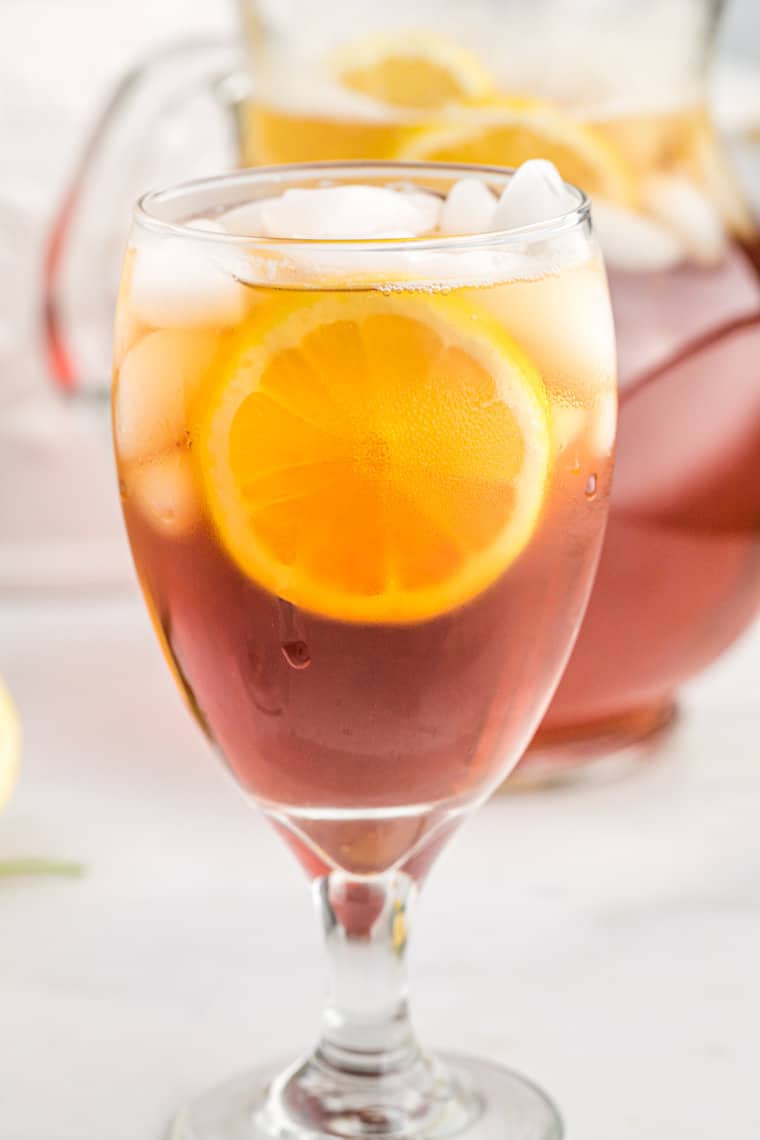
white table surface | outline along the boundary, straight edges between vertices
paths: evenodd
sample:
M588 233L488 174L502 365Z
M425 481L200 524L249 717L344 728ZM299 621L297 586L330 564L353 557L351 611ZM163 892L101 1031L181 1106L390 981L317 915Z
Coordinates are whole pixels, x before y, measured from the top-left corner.
M0 1140L157 1140L181 1099L251 1063L305 1047L316 1029L321 981L320 947L306 882L284 845L239 795L200 739L173 688L138 602L128 599L96 602L6 601L0 604L0 666L22 709L26 735L23 776L18 792L0 819L0 854L75 857L87 865L82 880L0 880ZM760 631L754 633L688 694L685 716L663 759L621 782L492 800L440 858L420 908L411 958L416 1015L425 1040L494 1056L532 1075L554 1095L565 1114L569 1140L718 1140L760 1136L758 1025L760 1021Z

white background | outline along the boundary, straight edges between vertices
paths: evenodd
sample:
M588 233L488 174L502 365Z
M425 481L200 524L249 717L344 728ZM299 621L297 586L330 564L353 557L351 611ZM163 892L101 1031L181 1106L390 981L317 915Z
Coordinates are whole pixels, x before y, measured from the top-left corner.
M0 1140L156 1140L178 1101L243 1066L308 1044L316 1022L320 984L319 946L305 883L287 851L236 793L197 737L172 688L138 603L32 601L0 598L0 668L21 704L27 739L19 793L0 819L0 856L47 854L79 858L88 871L82 880L0 882ZM418 1020L427 1040L489 1053L528 1072L553 1093L567 1117L570 1140L713 1140L760 1135L758 1085L760 1007L760 728L758 713L760 638L756 632L687 696L687 715L661 761L619 784L494 800L445 852L426 892L414 941L413 970ZM145 48L199 28L222 30L232 13L222 1L3 0L0 9L0 265L3 271L0 347L3 386L39 369L33 347L40 237L85 129L117 73ZM760 54L760 27L754 0L736 4L728 37L735 50Z

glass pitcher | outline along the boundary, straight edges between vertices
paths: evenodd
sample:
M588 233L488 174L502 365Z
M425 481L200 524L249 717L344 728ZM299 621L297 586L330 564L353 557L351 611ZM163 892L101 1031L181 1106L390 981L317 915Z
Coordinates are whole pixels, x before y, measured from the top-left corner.
M101 123L56 232L48 284L49 345L60 376L70 385L83 384L68 351L82 329L60 321L65 271L84 263L94 213L78 207L95 181L134 193L138 169L145 183L147 139L164 177L201 173L204 160L217 165L226 125L213 134L198 108L221 107L221 121L233 127L228 159L244 165L339 158L463 161L516 165L528 157L551 157L565 177L589 191L609 271L618 335L621 394L617 471L607 537L592 600L569 666L523 769L528 776L550 778L604 755L637 755L670 722L680 686L729 647L760 607L760 244L754 219L719 146L705 107L705 85L721 4L715 0L422 0L387 0L382 5L343 0L239 0L242 34L238 45L185 45L135 73ZM88 327L91 360L107 358L105 318L95 314ZM67 222L78 219L79 242L70 241ZM98 271L99 304L111 314ZM161 132L173 139L171 152L160 144ZM177 136L190 144L178 158ZM557 320L574 320L567 307Z

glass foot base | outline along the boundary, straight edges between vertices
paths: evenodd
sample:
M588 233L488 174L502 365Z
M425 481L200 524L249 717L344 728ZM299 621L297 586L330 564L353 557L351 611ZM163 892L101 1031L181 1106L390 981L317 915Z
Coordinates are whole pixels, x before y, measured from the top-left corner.
M584 781L604 782L622 777L643 762L656 759L678 721L678 706L669 702L650 709L639 710L620 717L563 731L559 729L539 732L524 758L502 787L502 791L513 792Z
M321 1137L372 1137L396 1140L432 1140L461 1134L467 1140L561 1140L563 1130L560 1116L548 1098L524 1078L489 1061L449 1054L427 1065L431 1081L424 1106L417 1088L396 1087L392 1078L374 1078L371 1083L374 1096L367 1096L367 1078L347 1076L341 1088L333 1087L329 1098L320 1087L319 1067L313 1058L282 1073L274 1066L247 1073L205 1093L178 1113L167 1140L316 1140Z

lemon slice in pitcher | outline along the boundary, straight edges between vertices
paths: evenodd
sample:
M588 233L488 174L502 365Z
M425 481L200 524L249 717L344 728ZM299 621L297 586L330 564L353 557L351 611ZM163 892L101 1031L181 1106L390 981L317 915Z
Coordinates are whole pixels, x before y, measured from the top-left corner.
M493 583L521 553L539 521L551 459L549 408L540 373L496 321L482 312L474 322L471 311L453 298L347 293L296 296L250 321L242 330L223 375L201 402L202 410L193 429L194 447L212 520L225 548L244 573L275 595L315 613L347 621L404 623L427 619L462 605Z
M503 99L500 105L470 112L449 125L422 132L409 142L400 157L422 161L459 162L516 167L529 159L544 158L555 164L563 178L589 193L616 202L631 204L635 198L636 188L633 173L615 147L599 132L576 121L550 104L516 98Z
M475 54L449 39L423 32L415 34L376 36L343 49L334 59L334 69L345 87L396 107L419 110L435 110L452 103L479 102L492 96L495 90L494 81Z

